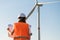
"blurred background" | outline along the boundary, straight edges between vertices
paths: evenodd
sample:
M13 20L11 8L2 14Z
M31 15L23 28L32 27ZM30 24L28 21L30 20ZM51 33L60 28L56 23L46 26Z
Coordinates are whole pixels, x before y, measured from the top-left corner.
M34 0L0 0L0 40L12 40L12 38L9 38L8 35L7 30L6 30L8 26L8 24L12 24L18 21L18 19L17 19L20 14L21 13L25 13L26 15L27 16L35 4L36 1ZM45 4L41 7L40 8L40 32L41 36L40 34L41 40L60 40L60 2L56 2L58 3L49 4ZM31 30L33 34L31 38L31 40L38 40L38 30L37 21L38 23L37 19L38 15L37 16L38 13L37 8L36 8L32 15L27 19L27 24L28 22L31 26ZM38 2L49 2L60 1L60 0L38 0Z

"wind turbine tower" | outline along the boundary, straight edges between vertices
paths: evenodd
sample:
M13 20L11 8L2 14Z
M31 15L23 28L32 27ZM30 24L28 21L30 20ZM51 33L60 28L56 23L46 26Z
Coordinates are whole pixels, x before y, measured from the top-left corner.
M48 2L40 2L39 4L38 0L35 0L36 2L34 6L30 12L29 13L27 17L27 20L34 11L37 5L38 15L38 40L42 40L40 38L40 7L42 7L44 3L45 4L49 4L56 3L60 2L60 1Z

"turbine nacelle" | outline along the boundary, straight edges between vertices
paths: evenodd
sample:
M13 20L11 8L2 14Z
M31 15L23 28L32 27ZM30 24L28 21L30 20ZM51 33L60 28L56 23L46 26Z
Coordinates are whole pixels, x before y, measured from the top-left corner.
M36 6L43 6L43 4L39 3L41 4L37 3Z

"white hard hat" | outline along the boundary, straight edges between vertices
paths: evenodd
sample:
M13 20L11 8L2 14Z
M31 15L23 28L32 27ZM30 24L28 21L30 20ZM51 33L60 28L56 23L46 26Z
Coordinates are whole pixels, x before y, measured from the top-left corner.
M20 17L26 17L26 16L23 12L22 14L21 12Z

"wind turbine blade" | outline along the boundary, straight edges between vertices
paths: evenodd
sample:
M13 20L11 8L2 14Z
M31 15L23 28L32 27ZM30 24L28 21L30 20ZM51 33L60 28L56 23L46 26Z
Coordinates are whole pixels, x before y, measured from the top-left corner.
M38 3L38 5L45 4L49 4L56 3L60 2L60 1L55 1L53 2L44 2Z
M36 5L35 5L28 15L27 18L28 20L28 17L32 14L36 7Z

